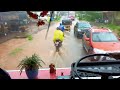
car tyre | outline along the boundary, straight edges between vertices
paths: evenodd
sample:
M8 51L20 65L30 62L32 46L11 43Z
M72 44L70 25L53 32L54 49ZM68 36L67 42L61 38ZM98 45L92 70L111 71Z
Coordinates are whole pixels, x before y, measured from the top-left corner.
M82 40L82 45L83 49L85 49L83 41L83 38Z
M75 32L75 36L78 38L79 38L78 34L79 33Z
M76 35L78 40L79 39L81 38L77 35L79 34Z
M75 29L74 31L74 36L75 34Z
M91 47L88 51L88 55L93 54L93 48ZM95 61L94 57L92 57L88 59L91 61Z
M81 40L83 38L83 34L82 33L79 37Z
M74 35L76 38L76 31L74 29Z
M93 50L91 47L88 51L88 54L92 54Z

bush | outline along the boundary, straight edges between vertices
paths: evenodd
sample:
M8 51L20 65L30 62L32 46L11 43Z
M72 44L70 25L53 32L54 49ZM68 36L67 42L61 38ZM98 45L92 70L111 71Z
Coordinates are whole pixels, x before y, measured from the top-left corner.
M114 31L119 37L120 35L120 26L118 26L113 24L109 24L105 25L105 24L100 26L105 27L112 29L110 30Z
M102 13L99 13L95 11L86 11L86 14L85 12L83 16L82 15L83 13L79 13L78 16L79 16L79 20L94 21L97 19L102 18Z
M21 48L17 48L15 49L9 53L10 55L15 56L16 55L24 49Z
M55 21L60 21L61 17L59 16L58 15L55 19Z
M31 35L27 35L27 37L29 41L33 40L33 36Z
M20 76L21 74L23 69L29 70L38 69L40 68L38 67L42 67L41 63L42 63L46 64L44 62L38 55L34 54L30 57L27 57L22 60L19 64L18 66L20 69Z

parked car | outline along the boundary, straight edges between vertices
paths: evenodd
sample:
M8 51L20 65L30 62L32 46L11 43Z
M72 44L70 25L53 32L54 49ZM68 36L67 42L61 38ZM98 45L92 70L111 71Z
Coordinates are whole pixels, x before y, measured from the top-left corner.
M65 30L70 32L72 23L73 22L69 19L63 19L62 21L62 25L64 25L65 29Z
M103 53L101 54L105 53L109 53L109 52L111 53L116 52L120 52L120 41L119 41L120 39L117 38L111 30L105 28L101 28L95 29L92 28L91 30L86 30L86 31L83 36L82 41L83 48L87 51L88 54L92 54Z
M69 16L69 17L73 22L75 19L75 17L73 16Z
M74 35L78 38L82 39L83 35L83 33L87 30L91 28L91 26L89 22L85 21L80 21L76 23L74 27Z

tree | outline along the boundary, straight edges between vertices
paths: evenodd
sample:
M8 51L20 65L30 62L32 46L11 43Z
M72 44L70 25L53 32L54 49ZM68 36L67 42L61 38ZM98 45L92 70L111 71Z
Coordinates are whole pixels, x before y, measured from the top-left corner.
M78 14L80 20L81 18L83 20L84 19L90 21L95 21L95 19L102 18L102 12L100 11L77 11L76 14Z

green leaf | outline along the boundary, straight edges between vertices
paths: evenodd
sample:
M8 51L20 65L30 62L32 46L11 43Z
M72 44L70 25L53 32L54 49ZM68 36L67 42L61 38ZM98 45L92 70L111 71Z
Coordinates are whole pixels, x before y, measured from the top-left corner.
M18 66L20 69L20 76L21 74L23 69L25 68L29 69L33 69L37 67L40 68L38 67L42 67L41 63L45 64L45 63L38 55L34 54L30 57L26 57L20 62Z

